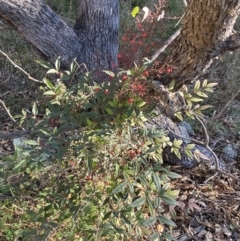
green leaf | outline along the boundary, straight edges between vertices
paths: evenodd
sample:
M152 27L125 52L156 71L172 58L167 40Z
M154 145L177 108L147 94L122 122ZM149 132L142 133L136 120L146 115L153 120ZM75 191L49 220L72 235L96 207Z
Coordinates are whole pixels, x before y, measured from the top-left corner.
M12 156L1 156L0 154L0 159L2 159L2 160L11 162L16 160L17 159L17 155L16 157ZM17 152L16 151L16 153L17 153Z
M206 88L211 88L219 84L217 83L210 83L208 84L207 84Z
M113 111L111 109L107 108L106 111L109 115L113 115Z
M212 105L204 105L202 106L201 107L200 105L199 110L203 110L213 107Z
M113 101L108 101L108 103L111 107L115 107L116 106Z
M121 234L125 234L125 230L120 228L119 228L112 223L113 222L110 222L113 228L117 233Z
M150 241L159 241L160 240L159 237L159 233L158 232L154 232L154 234L150 237Z
M120 184L112 190L111 194L114 195L112 194L116 194L123 191L126 187L127 186L127 182L126 181Z
M76 70L77 65L75 60L71 63L70 67L70 71L73 72Z
M183 142L184 141L180 140L175 139L173 143L173 146L177 148L181 148L179 147L181 146Z
M194 97L190 98L190 101L195 102L200 102L204 100L202 99L197 97Z
M161 181L159 177L159 174L155 172L151 175L153 175L153 180L155 185L158 192L161 190Z
M173 89L175 85L175 80L172 80L168 88L169 90L173 90Z
M38 142L37 142L34 140L25 140L24 143L28 145L35 145L33 146L39 145Z
M43 81L47 86L49 89L54 89L54 87L50 80L45 77L44 76Z
M195 146L195 144L188 144L185 148L185 149L190 150L194 148Z
M58 72L60 68L60 58L59 56L55 62L55 67Z
M155 200L155 204L154 205L157 210L160 206L162 201L161 198L157 197Z
M205 79L202 84L202 86L204 89L207 85L207 79Z
M176 117L181 121L183 121L183 118L181 112L178 112L174 113L175 118Z
M125 223L129 225L133 225L132 224L126 217L122 212L121 215L120 215L124 222Z
M193 158L193 154L191 150L184 149L185 154L186 154L188 157Z
M200 82L201 81L197 80L194 86L194 92L198 91L200 87Z
M3 179L1 179L0 184L0 192L1 194L5 194L9 193L9 192L11 188L11 186L6 183L5 182Z
M51 90L47 91L42 94L45 95L51 96L56 95L55 92L54 92Z
M58 73L58 71L54 69L49 69L51 70L48 70L46 74L54 74Z
M110 197L107 197L104 201L102 205L104 206L109 203L110 199Z
M110 211L106 213L103 218L103 221L107 219L111 216L112 212L113 211Z
M169 233L163 232L162 235L163 237L169 240L175 240L175 238L168 234Z
M176 147L172 147L171 150L172 153L173 151L175 155L180 159L181 159L181 154L179 150L180 149Z
M134 187L132 183L130 181L128 184L129 189L132 194L134 193Z
M178 202L172 198L165 195L164 195L160 197L164 202L170 205L178 205Z
M93 161L94 160L89 157L87 163L88 172L91 173L92 169Z
M143 107L146 103L146 101L145 103L142 99L141 101L138 101L136 105L140 108Z
M155 224L157 220L156 216L152 217L151 217L143 222L141 225L143 226L147 226L147 227L151 226Z
M39 64L43 67L47 69L53 68L52 67L52 65L48 62L41 60L36 60L35 62Z
M141 197L137 199L128 206L135 208L133 207L137 207L140 206L144 204L146 200L146 197L144 196L142 197Z
M32 112L35 117L38 113L38 109L36 104L35 101L32 108Z
M166 224L170 226L176 227L176 224L171 220L163 216L159 216L158 219L161 223Z
M50 102L52 103L50 104L55 105L59 105L60 106L61 105L59 101L58 100L54 100Z
M131 15L132 15L133 18L135 18L138 13L140 9L137 5L132 11Z
M166 175L171 178L174 179L181 178L181 175L178 174L173 172L166 172Z
M22 167L28 162L27 159L23 159L17 163L14 167L13 170L14 172L17 171Z
M92 125L92 123L90 119L88 118L86 120L87 122L87 124L90 128Z
M209 96L207 95L203 92L201 91L197 91L195 94L201 97L206 98Z
M103 72L112 77L115 77L115 74L113 72L105 70L103 70Z
M64 74L60 79L63 81L69 80L71 77L70 75Z

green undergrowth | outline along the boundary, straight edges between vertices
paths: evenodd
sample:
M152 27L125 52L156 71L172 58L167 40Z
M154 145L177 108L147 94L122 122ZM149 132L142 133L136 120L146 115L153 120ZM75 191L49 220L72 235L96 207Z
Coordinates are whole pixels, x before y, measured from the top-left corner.
M31 111L27 112L23 109L21 113L13 117L19 120L20 127L31 131L32 138L22 138L14 140L15 153L10 156L0 156L3 160L0 164L0 190L3 195L2 206L0 211L1 221L1 235L8 240L39 240L131 240L135 239L140 240L145 236L149 240L172 240L171 229L177 225L173 222L176 216L175 208L179 205L177 201L179 190L175 190L171 183L172 180L181 177L163 165L163 152L165 147L169 147L174 154L180 158L183 150L187 156L197 158L198 152L191 152L195 145L191 144L183 146L181 139L170 140L164 131L147 122L159 114L156 110L156 100L151 89L147 83L147 63L141 67L136 67L116 73L104 71L110 82L99 84L95 82L96 77L89 73L81 77L77 83L69 87L65 85L65 81L69 82L78 75L78 66L76 62L72 63L69 71L60 72L60 57L53 66L45 61L37 61L48 70L40 88L41 96L32 106ZM208 84L206 80L201 84L197 81L191 93L185 87L181 94L185 99L187 107L184 111L176 110L176 117L182 119L184 113L192 117L208 107L193 104L208 96L204 92L212 91L213 84Z
M107 72L112 81L101 85L94 83L90 76L86 76L77 84L69 88L62 81L71 79L77 67L76 63L72 63L70 70L64 73L59 72L60 62L58 58L55 65L55 69L48 70L48 75L56 74L60 76L55 84L45 77L44 84L41 89L44 98L33 104L31 114L24 111L14 118L19 118L21 126L32 131L37 138L22 140L15 144L15 155L0 157L5 161L1 163L1 192L5 195L1 211L1 235L11 241L12 236L16 240L58 240L62 239L73 240L131 240L135 238L140 239L145 235L149 240L162 239L171 239L168 228L175 225L172 219L175 215L174 208L178 204L176 200L178 193L171 185L171 180L180 176L162 165L162 156L163 148L168 145L177 153L181 143L171 143L169 138L165 136L164 131L151 127L147 128L144 124L150 116L154 116L155 105L150 101L146 102L143 97L149 92L145 84L144 67L121 72L117 75ZM41 61L42 66L49 67L49 64ZM19 224L11 226L12 221Z
M12 59L34 77L44 78L43 85L31 83L2 56L0 56L1 70L0 95L22 128L31 129L32 138L20 140L15 146L14 155L2 157L0 176L1 203L0 214L0 236L8 241L37 240L141 240L145 238L149 240L162 240L171 239L170 233L175 227L176 208L179 190L175 190L171 180L180 177L168 167L163 165L162 155L164 147L168 146L175 155L180 156L179 150L183 149L181 140L170 141L165 132L154 127L146 127L147 120L156 117L156 99L151 99L152 89L145 83L148 75L141 61L155 50L177 29L176 25L184 9L181 1L169 1L166 6L166 18L149 31L147 22L142 22L143 28L136 25L142 21L142 14L132 19L131 12L134 5L149 6L160 1L137 1L121 1L121 32L119 61L130 69L114 73L106 72L111 80L108 84L96 84L90 74L81 78L78 84L69 87L66 81L71 81L77 70L77 66L74 62L68 72L60 73L58 60L54 68L48 64L40 61L42 65L51 69L47 76L35 59L39 57L22 38L5 25L0 34L0 49L8 53ZM238 76L233 76L231 63L234 63L234 73L237 73L238 55L227 56L231 61L220 63L210 77L215 82L215 72L219 73L219 69L226 67L224 79L228 83L226 88L211 95L206 104L214 104L218 114L227 106L220 118L214 121L210 134L218 135L231 129L230 134L239 132L239 113L233 104L228 106L227 93L235 94ZM205 81L201 84L197 81L192 95L185 89L180 94L187 103L186 109L176 106L175 116L181 120L185 118L186 112L191 119L207 107L198 106L206 97L205 90L213 86ZM77 1L68 1L49 1L49 4L71 24L74 20ZM234 117L234 124L230 127L218 120L223 116ZM141 63L139 68L133 62L125 63L128 53ZM185 150L186 154L193 156L192 149L194 147L191 143ZM139 40L133 43L129 33L136 34L133 38ZM129 36L128 43L122 42L124 36ZM215 111L211 109L207 113L211 117ZM198 123L197 128L202 129ZM148 46L150 51L146 52ZM152 41L154 45L149 45Z

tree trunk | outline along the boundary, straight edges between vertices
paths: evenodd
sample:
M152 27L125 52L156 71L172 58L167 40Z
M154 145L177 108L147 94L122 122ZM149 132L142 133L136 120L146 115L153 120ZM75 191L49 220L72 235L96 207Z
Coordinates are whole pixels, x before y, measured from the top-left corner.
M222 0L218 1L214 0L190 0L186 10L182 22L182 29L180 35L174 40L172 49L169 55L163 62L164 68L171 66L172 72L167 71L162 74L157 66L152 72L152 75L163 84L166 85L170 83L174 78L176 82L175 91L183 86L182 85L190 83L192 80L196 80L211 64L214 58L220 54L230 50L234 50L240 47L240 33L234 33L233 26L240 12L240 0Z
M84 64L85 62L90 70L96 70L109 69L114 70L117 66L118 43L119 25L119 11L118 0L79 0L78 4L76 25L75 26L75 30L78 35L81 38L82 48L81 54Z
M0 17L3 18L19 32L51 62L54 62L60 55L63 68L68 68L75 57L79 64L84 63L89 71L106 69L114 70L117 66L118 39L119 25L119 4L118 0L79 0L78 12L75 30L70 27L42 0L0 0Z

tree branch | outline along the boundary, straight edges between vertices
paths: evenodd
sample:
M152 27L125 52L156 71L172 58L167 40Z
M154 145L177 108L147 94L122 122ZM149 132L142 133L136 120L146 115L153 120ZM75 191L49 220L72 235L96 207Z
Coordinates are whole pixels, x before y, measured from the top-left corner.
M23 35L25 39L29 42L36 48L50 61L54 63L57 58L61 55L62 67L68 68L73 59L81 55L82 45L77 34L42 0L34 0L36 1L28 0L21 1L15 0L0 0L0 16L5 20L19 32Z
M228 37L225 41L221 42L220 43L216 45L215 49L211 52L210 57L213 58L228 51L234 51L240 48L240 32L236 32Z
M18 69L25 74L28 78L29 79L35 82L39 83L43 83L43 82L36 79L32 77L30 77L32 76L28 73L18 65L11 60L11 59L7 54L0 50L0 53L5 56L14 67Z
M178 29L175 33L170 36L169 39L165 41L163 46L158 50L154 53L150 59L150 60L152 63L155 59L156 61L157 56L158 58L159 56L172 42L180 33L181 31L181 29Z

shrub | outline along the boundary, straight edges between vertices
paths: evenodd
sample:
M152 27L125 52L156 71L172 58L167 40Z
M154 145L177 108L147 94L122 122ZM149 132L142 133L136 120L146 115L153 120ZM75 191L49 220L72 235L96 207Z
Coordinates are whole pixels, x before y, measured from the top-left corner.
M93 83L90 75L85 75L81 81L69 88L63 83L65 79L73 78L78 66L74 62L71 66L71 71L59 72L60 58L55 63L56 68L48 70L48 75L55 74L58 78L54 83L45 76L44 81L45 85L41 87L44 96L38 102L33 104L32 112L19 115L22 125L32 129L32 133L39 137L24 141L25 146L17 146L14 155L9 157L3 157L5 161L2 170L2 191L9 193L23 201L23 205L17 202L23 212L17 216L27 221L29 228L21 227L20 235L26 240L41 238L58 239L61 235L68 240L97 240L112 240L119 239L124 240L136 238L147 237L151 240L162 237L169 238L168 227L176 224L171 220L174 215L174 208L177 204L178 190L173 190L171 186L171 179L180 177L162 165L162 152L164 147L172 144L162 130L158 130L153 127L145 127L147 119L155 115L154 111L155 105L144 97L149 95L149 90L146 84L146 73L145 66L117 73L106 72L111 78L111 82L101 84ZM18 181L13 186L9 180L15 177ZM42 61L41 64L46 67L50 65Z

